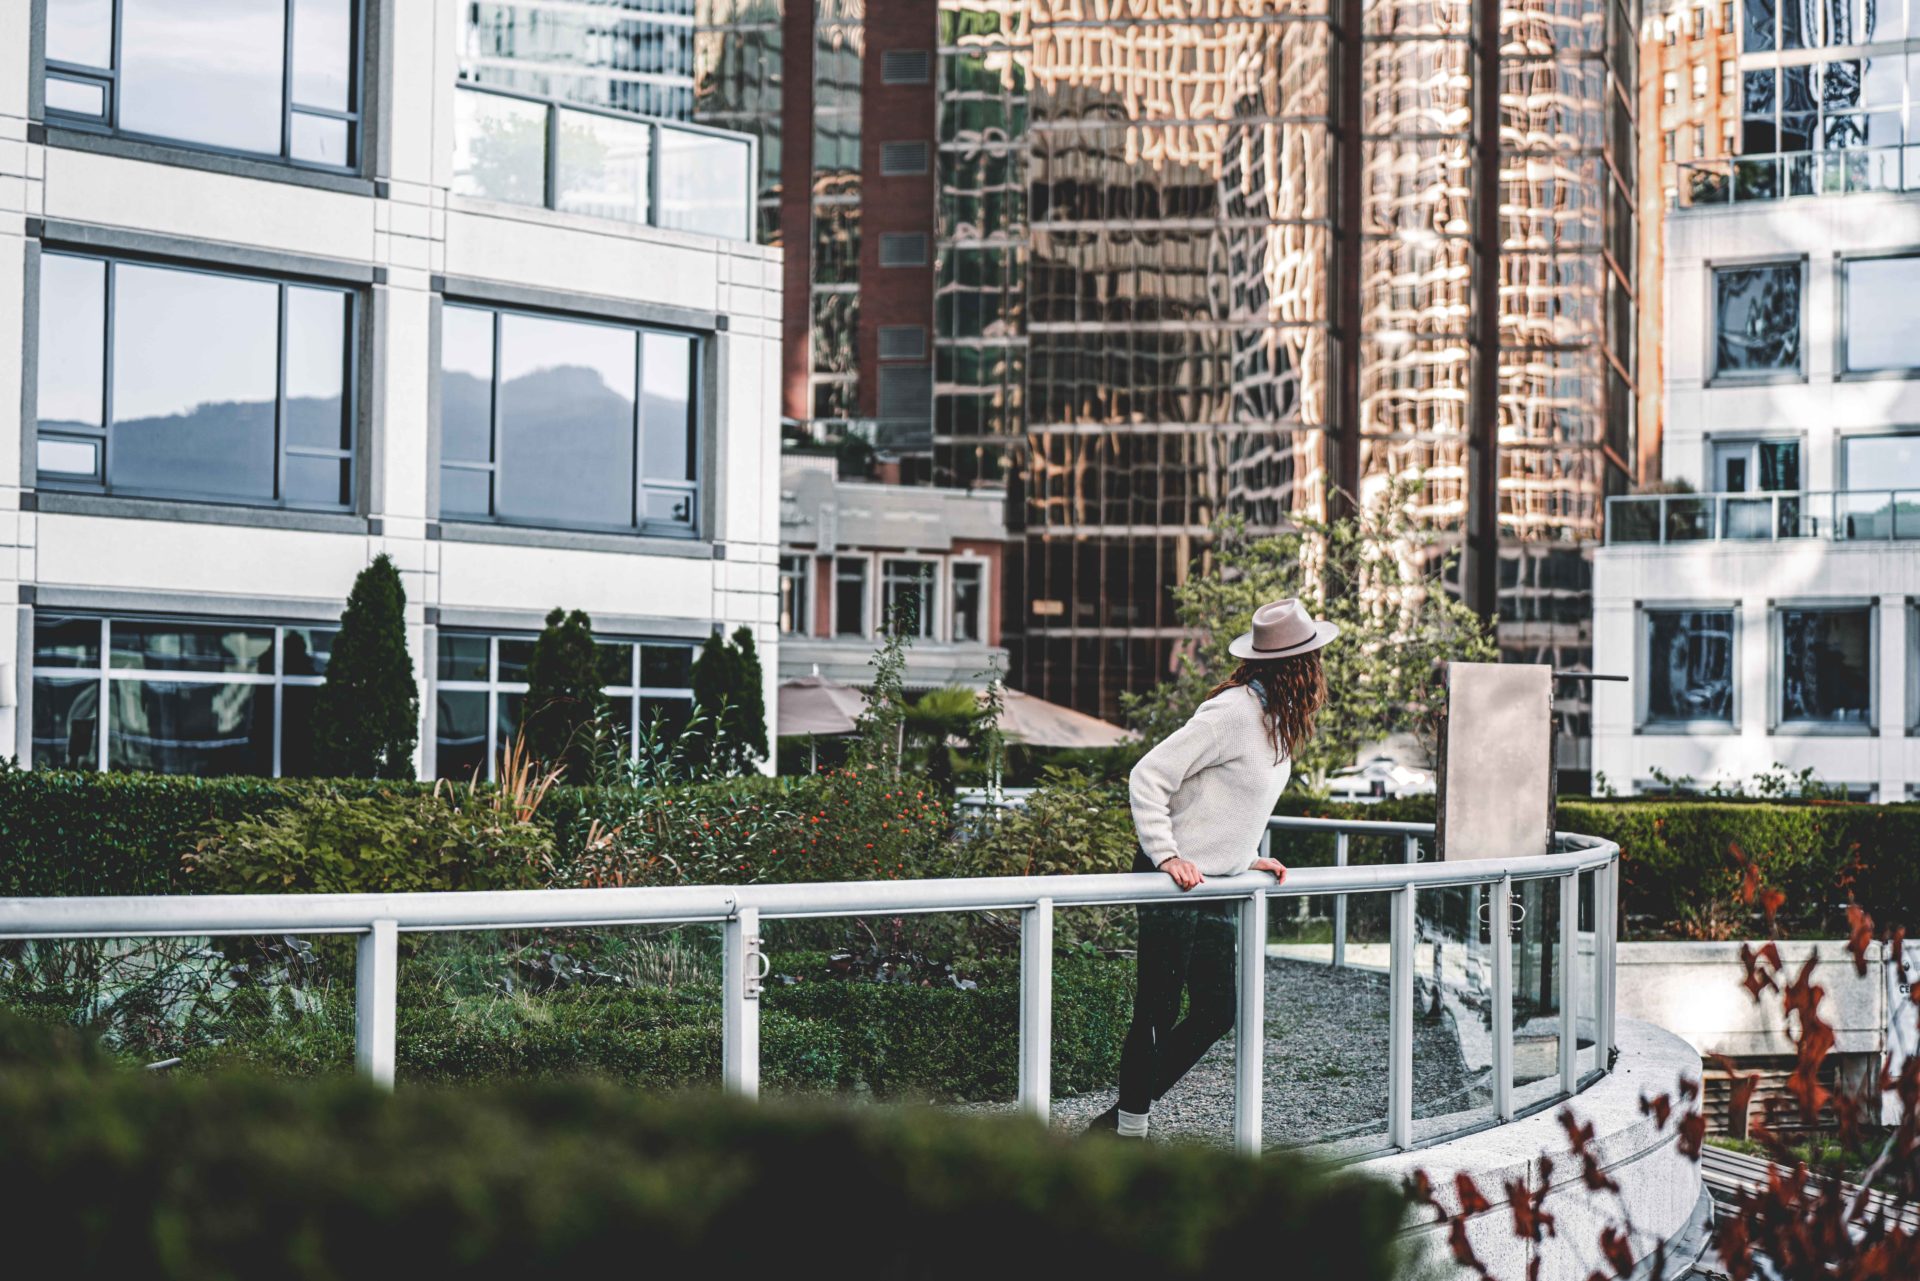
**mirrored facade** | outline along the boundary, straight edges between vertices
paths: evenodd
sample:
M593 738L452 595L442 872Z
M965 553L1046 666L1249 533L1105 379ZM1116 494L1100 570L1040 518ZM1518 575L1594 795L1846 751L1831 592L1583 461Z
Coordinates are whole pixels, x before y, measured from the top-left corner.
M471 0L463 5L459 69L460 80L539 96L672 119L690 119L693 105L694 0L601 0L585 5L576 0Z

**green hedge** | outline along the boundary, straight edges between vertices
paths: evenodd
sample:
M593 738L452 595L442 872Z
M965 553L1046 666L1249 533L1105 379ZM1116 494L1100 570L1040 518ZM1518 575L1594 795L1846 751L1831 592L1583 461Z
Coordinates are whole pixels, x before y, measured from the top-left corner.
M1068 1140L1021 1121L955 1117L916 1109L843 1109L739 1103L707 1093L652 1099L612 1085L576 1082L461 1089L406 1088L387 1096L353 1081L277 1082L245 1077L184 1078L81 1070L8 1065L7 1030L0 1026L0 1231L18 1275L207 1278L290 1276L316 1281L386 1275L476 1278L589 1275L612 1267L654 1275L783 1276L826 1266L880 1276L959 1279L999 1274L1195 1278L1278 1258L1301 1281L1384 1281L1396 1275L1404 1199L1391 1185L1282 1156L1256 1162L1199 1146Z
M1735 845L1759 868L1760 883L1786 894L1778 925L1788 937L1844 937L1846 903L1856 900L1881 923L1920 927L1920 805L1651 799L1598 800L1581 798L1559 802L1559 827L1616 841L1623 854L1622 913L1626 938L1738 938L1764 932L1764 921L1737 897L1743 875L1730 852ZM1422 798L1368 805L1319 802L1288 796L1279 811L1295 815L1433 822L1434 800ZM1289 834L1278 838L1277 855L1303 866L1331 863L1332 838ZM1355 842L1350 856L1357 862L1393 861L1401 857L1396 843Z

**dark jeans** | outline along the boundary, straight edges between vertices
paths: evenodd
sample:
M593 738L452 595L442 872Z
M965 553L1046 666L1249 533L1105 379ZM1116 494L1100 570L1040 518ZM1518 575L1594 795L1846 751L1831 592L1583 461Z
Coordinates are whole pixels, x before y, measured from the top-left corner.
M1138 910L1137 987L1134 1015L1121 1054L1118 1107L1130 1113L1144 1113L1234 1024L1236 1011L1236 916L1233 900L1210 900L1190 905L1142 905ZM1151 861L1139 853L1133 871L1155 871ZM1185 1019L1179 1018L1182 992L1189 998Z

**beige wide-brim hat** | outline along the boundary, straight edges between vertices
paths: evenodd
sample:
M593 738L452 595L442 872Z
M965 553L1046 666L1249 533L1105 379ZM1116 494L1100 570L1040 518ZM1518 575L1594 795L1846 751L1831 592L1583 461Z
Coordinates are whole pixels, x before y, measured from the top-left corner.
M1240 659L1261 660L1294 657L1318 650L1341 634L1339 626L1329 622L1315 620L1297 598L1286 598L1260 607L1253 615L1251 630L1235 639L1229 646L1229 653Z

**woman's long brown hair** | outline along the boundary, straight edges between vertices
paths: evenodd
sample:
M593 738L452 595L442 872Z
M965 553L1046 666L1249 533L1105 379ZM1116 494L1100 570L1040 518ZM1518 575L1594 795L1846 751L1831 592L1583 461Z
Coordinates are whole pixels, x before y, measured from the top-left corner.
M1283 750L1289 760L1314 733L1316 714L1327 701L1327 687L1318 649L1292 658L1243 660L1231 676L1208 692L1208 699L1239 686L1257 685L1264 696L1267 736L1278 758Z

